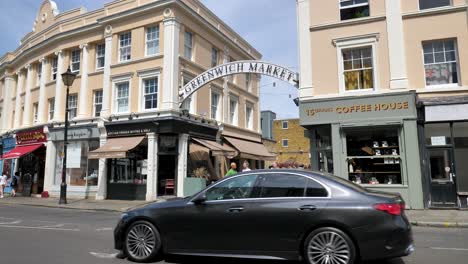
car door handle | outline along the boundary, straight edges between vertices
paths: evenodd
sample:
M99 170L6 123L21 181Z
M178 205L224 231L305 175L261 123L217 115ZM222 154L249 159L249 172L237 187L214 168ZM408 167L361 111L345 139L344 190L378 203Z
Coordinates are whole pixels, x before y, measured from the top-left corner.
M312 205L304 205L298 208L301 211L312 211L316 209L316 206Z
M227 211L232 213L236 213L241 212L245 209L242 207L232 207L227 210Z

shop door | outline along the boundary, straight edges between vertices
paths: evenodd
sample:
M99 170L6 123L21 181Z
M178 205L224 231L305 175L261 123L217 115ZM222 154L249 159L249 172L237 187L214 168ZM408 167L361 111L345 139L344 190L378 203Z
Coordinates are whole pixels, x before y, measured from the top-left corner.
M454 169L454 165L453 152L452 148L431 148L429 151L429 161L431 180L431 187L430 194L431 198L430 207L457 207L456 182L456 177Z
M158 176L158 196L171 195L176 195L176 190L177 182L176 184L177 164L177 156L173 155L159 155Z

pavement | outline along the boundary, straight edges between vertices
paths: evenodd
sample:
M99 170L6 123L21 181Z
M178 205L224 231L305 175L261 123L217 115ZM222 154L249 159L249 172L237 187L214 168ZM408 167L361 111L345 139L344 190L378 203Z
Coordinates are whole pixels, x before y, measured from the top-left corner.
M59 205L58 198L45 198L23 197L8 197L8 196L0 200L0 204L17 205L23 205L47 207L67 209L73 209L99 211L120 212L124 212L130 209L146 205L153 202L141 201L104 200L84 199L68 199L68 203L65 205ZM412 225L416 226L450 228L468 228L468 210L406 210L405 212L409 219ZM161 202L171 198L172 197L160 197L156 202Z

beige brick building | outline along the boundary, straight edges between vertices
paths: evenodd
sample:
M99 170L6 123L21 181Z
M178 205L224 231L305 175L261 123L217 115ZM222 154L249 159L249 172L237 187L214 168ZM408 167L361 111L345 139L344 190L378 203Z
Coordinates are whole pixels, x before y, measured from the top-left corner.
M277 156L277 161L280 165L289 166L296 166L303 165L306 167L310 167L310 140L304 134L306 130L300 125L300 121L297 117L296 119L291 119L273 120L273 137L276 142L275 149Z
M261 59L261 54L201 3L195 0L116 0L93 12L82 8L61 12L53 1L45 0L38 11L33 30L22 39L19 48L0 57L0 132L4 139L15 139L18 155L7 154L3 161L6 173L38 174L33 183L39 192L43 190L57 196L59 189L63 151L63 133L65 110L65 88L60 75L69 67L78 76L71 87L68 106L70 121L67 179L70 195L103 199L153 199L168 192L183 196L188 193L184 188L185 178L199 166L212 168L212 177L218 177L230 159L248 156L253 161L264 159L254 153L243 153L232 146L224 148L229 139L240 140L246 145L261 146L258 99L260 75L239 74L214 81L194 94L179 109L179 89L194 77L211 67L232 61ZM194 151L207 153L208 161L188 161ZM167 190L166 186L175 181L175 190Z

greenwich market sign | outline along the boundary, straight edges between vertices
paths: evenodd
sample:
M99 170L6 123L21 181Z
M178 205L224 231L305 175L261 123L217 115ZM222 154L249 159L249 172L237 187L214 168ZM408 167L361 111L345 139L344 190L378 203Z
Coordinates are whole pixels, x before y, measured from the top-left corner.
M186 98L187 98L199 89L210 82L220 78L235 74L249 73L254 74L260 74L276 78L289 83L296 87L298 86L299 78L298 74L282 66L260 61L237 61L229 63L223 64L210 69L195 77L183 87L179 94L180 98L179 102L182 104Z

